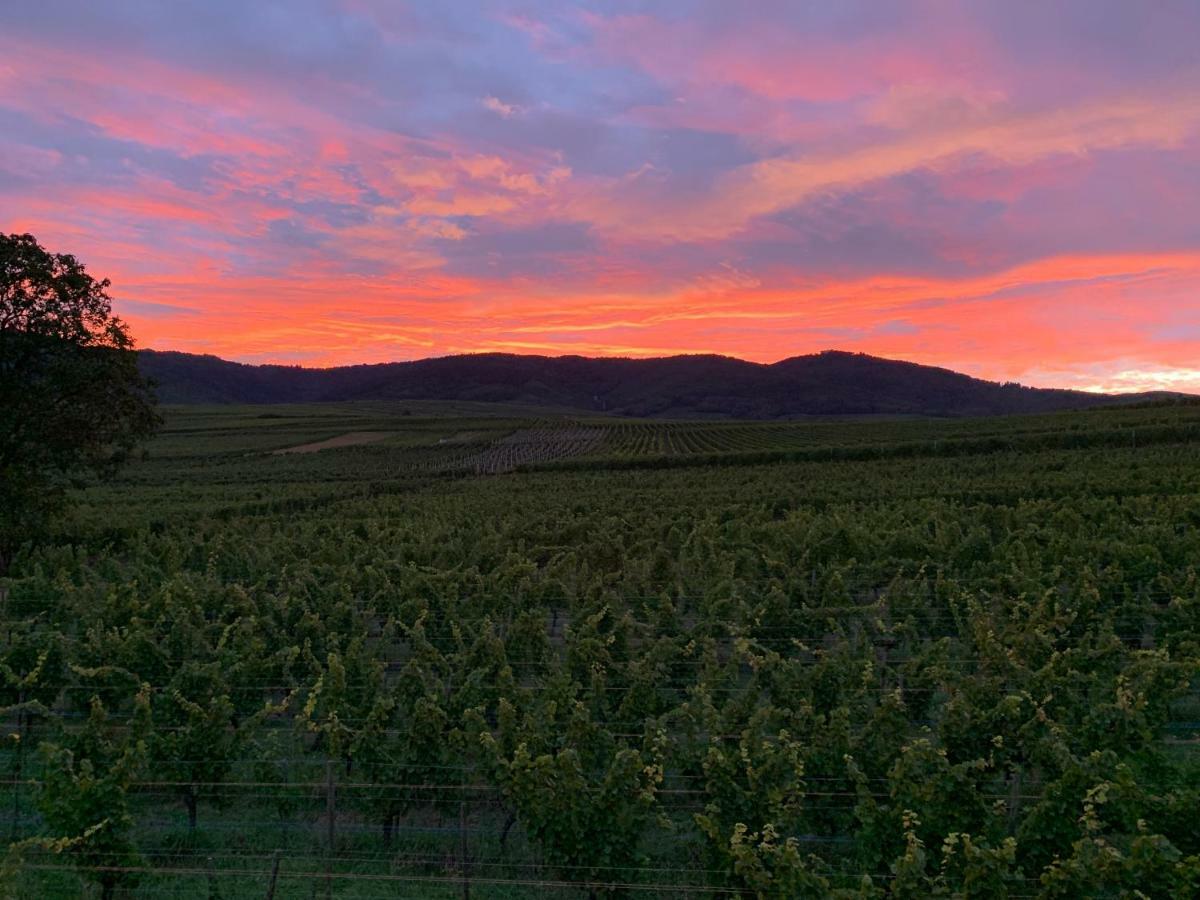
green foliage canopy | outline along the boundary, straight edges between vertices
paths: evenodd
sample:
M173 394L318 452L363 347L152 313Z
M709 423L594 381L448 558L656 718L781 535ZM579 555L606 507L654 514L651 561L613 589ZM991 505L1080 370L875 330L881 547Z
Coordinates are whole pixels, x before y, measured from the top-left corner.
M133 340L125 323L112 313L108 279L95 280L74 256L48 252L29 234L0 234L0 571L11 552L54 509L70 481L87 474L109 475L139 441L149 435L158 424L150 385L138 372Z

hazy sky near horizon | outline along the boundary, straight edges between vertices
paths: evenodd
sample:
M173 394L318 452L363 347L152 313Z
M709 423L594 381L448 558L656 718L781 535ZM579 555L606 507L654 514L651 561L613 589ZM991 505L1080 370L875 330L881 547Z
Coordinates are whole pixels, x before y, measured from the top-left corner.
M894 0L607 2L388 2L384 0L108 0L0 5L0 231L32 231L49 249L76 253L94 274L111 277L115 305L143 346L212 353L231 359L324 365L482 351L639 355L716 352L765 362L828 348L858 350L1039 385L1113 389L1200 388L1200 9L1197 0Z

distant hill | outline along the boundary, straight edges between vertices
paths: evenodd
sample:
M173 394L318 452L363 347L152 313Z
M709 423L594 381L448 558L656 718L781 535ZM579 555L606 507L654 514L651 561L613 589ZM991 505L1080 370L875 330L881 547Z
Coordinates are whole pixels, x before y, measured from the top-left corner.
M555 357L497 354L462 355L407 362L314 369L274 365L251 366L202 355L146 350L138 355L142 371L157 382L162 403L280 403L361 400L444 400L518 403L644 417L769 419L813 415L863 415L868 414L958 416L1042 412L1163 398L1163 394L1107 395L988 382L945 369L832 350L764 365L716 355L689 355L650 359Z

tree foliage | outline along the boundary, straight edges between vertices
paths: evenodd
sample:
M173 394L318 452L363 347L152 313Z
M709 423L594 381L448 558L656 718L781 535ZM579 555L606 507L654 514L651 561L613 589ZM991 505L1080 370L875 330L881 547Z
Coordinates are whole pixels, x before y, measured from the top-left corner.
M126 324L112 313L108 279L95 280L74 256L48 252L29 234L0 234L0 571L15 543L31 533L61 497L63 487L84 474L110 474L140 440L149 435L158 424L149 383L139 374L133 341Z

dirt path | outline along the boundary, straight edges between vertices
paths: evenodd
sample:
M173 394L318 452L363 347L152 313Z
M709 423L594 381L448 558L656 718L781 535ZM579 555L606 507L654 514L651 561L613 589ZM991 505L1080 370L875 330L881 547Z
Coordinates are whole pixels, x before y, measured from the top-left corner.
M274 455L294 453L309 453L329 449L375 442L388 437L390 433L386 432L360 431L362 432L351 432L324 440L293 447L279 449L272 451Z

